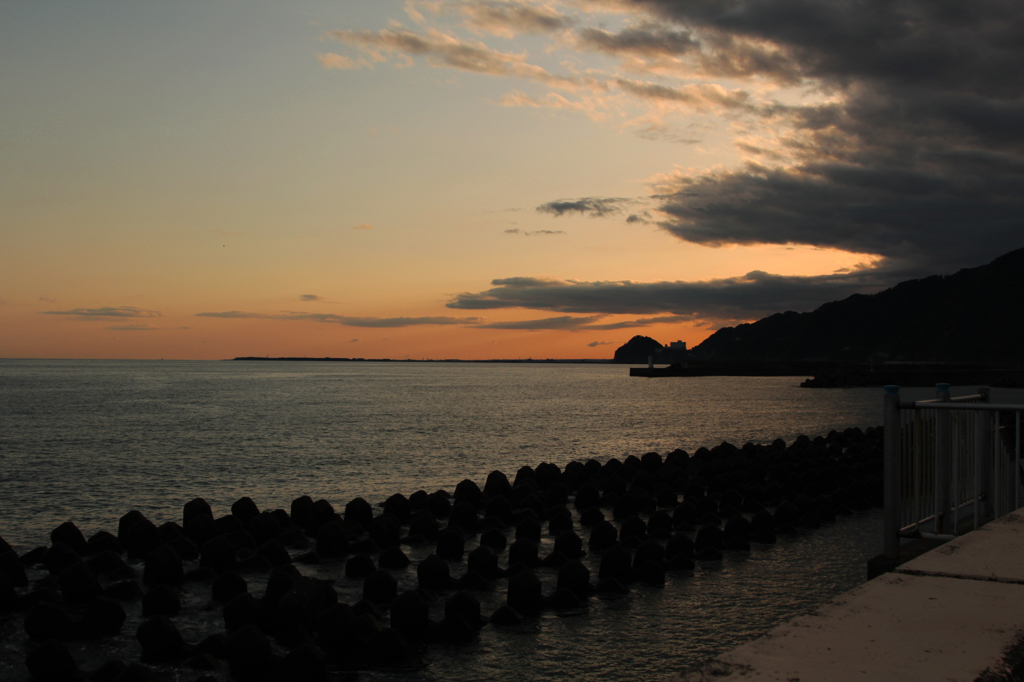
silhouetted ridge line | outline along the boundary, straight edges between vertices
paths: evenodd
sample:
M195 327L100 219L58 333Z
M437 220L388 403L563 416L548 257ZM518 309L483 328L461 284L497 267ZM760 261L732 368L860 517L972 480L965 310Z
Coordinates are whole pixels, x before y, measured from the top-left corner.
M765 361L920 362L1018 365L1024 354L1021 342L1024 332L1024 249L1018 249L979 267L963 269L952 275L938 275L906 281L873 295L856 294L845 299L825 304L810 313L781 312L752 323L720 329L691 351L691 359L709 362Z

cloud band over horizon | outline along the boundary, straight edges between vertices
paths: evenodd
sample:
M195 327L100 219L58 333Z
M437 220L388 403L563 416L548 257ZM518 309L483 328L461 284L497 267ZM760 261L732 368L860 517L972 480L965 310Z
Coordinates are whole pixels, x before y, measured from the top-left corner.
M231 319L253 319L295 321L311 321L337 324L345 326L372 328L395 328L430 325L444 326L474 324L482 322L482 318L472 317L460 318L443 316L427 317L407 317L385 318L343 316L334 314L293 312L269 313L260 313L237 311L227 311L225 312L201 312L194 315L200 317Z
M627 225L654 225L680 240L708 247L735 245L802 245L873 256L873 272L828 277L780 278L768 275L707 285L680 283L595 283L559 289L576 303L548 304L537 298L509 297L506 286L490 290L491 296L460 294L449 308L519 300L526 306L573 307L597 289L615 301L613 308L678 310L678 300L703 310L751 314L820 305L836 296L869 291L907 279L979 265L1024 244L1024 36L1024 4L985 0L968 4L919 0L840 2L829 0L736 2L732 0L584 0L575 4L497 3L510 21L504 30L460 0L410 4L409 14L421 28L331 32L329 36L375 60L424 58L431 68L452 69L551 88L546 94L508 93L504 104L609 113L619 106L644 112L632 118L662 138L669 113L685 116L718 112L732 121L741 162L731 167L668 172L651 183L650 210L627 216ZM529 53L498 50L485 41L459 37L451 18L473 34L510 37L523 32L549 37L551 50L568 47L578 55L598 54L617 60L620 68L556 73L530 61ZM536 210L556 217L573 214L617 220L636 199L590 196L544 202ZM808 97L798 100L778 98L797 87ZM514 22L512 11L543 10L544 18L520 13ZM599 23L603 16L617 17L617 27ZM589 313L601 307L596 303L582 306Z
M73 316L80 320L119 318L147 318L162 317L161 312L129 306L122 306L120 307L80 308L62 311L42 311L43 314Z
M643 282L621 281L583 282L524 277L493 280L491 288L481 292L458 294L447 303L448 308L466 310L518 308L582 314L672 314L672 318L654 318L660 321L676 323L690 320L743 321L790 310L801 312L816 308L825 302L844 298L857 293L878 291L886 286L873 270L864 270L811 277L773 275L760 271L753 271L743 276L699 282Z

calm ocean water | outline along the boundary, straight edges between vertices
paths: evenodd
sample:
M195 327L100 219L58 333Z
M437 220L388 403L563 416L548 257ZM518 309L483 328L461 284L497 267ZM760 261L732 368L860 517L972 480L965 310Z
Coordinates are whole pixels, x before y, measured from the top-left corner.
M880 389L809 390L797 387L802 377L649 379L629 378L626 367L610 365L65 361L5 361L0 361L0 534L21 552L48 541L49 530L70 519L88 535L102 528L116 532L118 516L135 507L157 523L179 519L184 502L203 496L220 516L240 497L248 494L262 509L285 508L299 495L328 499L338 508L359 495L376 504L395 492L450 490L466 476L481 483L494 468L513 476L520 466L619 457L729 443L763 442L881 423ZM694 572L661 588L634 587L627 598L593 600L585 614L567 617L546 616L510 633L485 627L477 644L458 648L432 647L420 665L394 671L365 673L367 679L454 680L491 679L656 679L691 667L768 629L779 621L863 582L866 559L878 551L880 512L868 512ZM336 579L341 600L357 602L362 582L344 579L343 564L320 564L314 574ZM103 654L83 648L78 656L133 655L135 624ZM25 679L14 649L0 648L0 679ZM483 597L485 614L497 608L504 594ZM201 635L202 622L178 623L185 634ZM397 576L403 589L415 585L415 573Z
M373 504L396 492L450 490L466 476L481 482L495 468L512 476L520 466L614 457L730 443L765 442L881 423L880 389L800 390L798 377L747 378L721 377L652 380L629 377L627 367L611 365L102 361L5 361L0 361L0 497L6 505L0 535L24 549L47 543L50 529L69 519L87 531L110 528L124 512L133 507L156 519L177 521L183 503L199 495L222 513L243 494L251 497L263 508L286 507L303 493L339 504L361 495Z

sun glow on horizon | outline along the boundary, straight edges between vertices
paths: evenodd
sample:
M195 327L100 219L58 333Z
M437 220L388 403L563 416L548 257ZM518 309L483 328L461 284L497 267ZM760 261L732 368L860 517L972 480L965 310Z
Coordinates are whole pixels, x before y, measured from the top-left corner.
M244 4L231 0L198 8L164 4L49 4L15 0L0 5L0 58L5 63L0 197L0 357L219 358L253 354L455 358L603 358L636 333L695 345L719 327L879 290L898 281L981 264L1017 245L1004 227L1020 216L1016 151L993 124L942 102L969 101L988 112L1018 94L988 75L1017 72L1018 53L990 49L1018 9L975 7L978 32L960 35L926 4L890 18L915 30L875 35L842 5L808 15L806 24L780 23L770 1L742 27L685 3L574 1L339 3ZM968 76L911 71L883 55L923 56L940 71L947 48ZM874 49L880 59L866 76L863 56Z

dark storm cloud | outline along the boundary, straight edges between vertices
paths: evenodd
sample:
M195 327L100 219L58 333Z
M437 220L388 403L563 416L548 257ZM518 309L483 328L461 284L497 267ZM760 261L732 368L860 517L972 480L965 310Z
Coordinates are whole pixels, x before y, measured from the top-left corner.
M721 320L746 320L785 310L807 311L815 308L823 302L843 298L859 291L872 291L883 288L874 270L864 270L813 277L781 276L755 271L741 277L698 282L665 282L642 283L626 281L576 282L530 278L512 278L492 281L492 288L482 292L459 294L447 304L448 308L471 310L522 308L573 314L671 314L663 317L642 319L631 323L615 323L603 326L591 325L589 329L610 329L706 319Z
M573 200L561 200L549 202L537 207L537 212L549 213L557 217L567 214L576 213L593 217L603 217L621 212L623 205L633 204L635 200L624 198L598 198L590 197Z
M717 104L768 122L783 131L769 148L742 142L744 151L771 166L750 163L730 170L680 176L659 189L660 226L681 239L704 245L788 243L837 248L882 256L876 276L891 284L901 277L946 273L983 263L1024 244L1024 3L987 0L969 3L940 0L700 0L635 0L615 3L659 20L614 34L590 29L578 33L581 46L625 57L671 57L698 73L818 87L831 101L813 105L754 104L739 90ZM639 97L692 103L713 92L619 79L618 86Z
M272 314L237 311L227 311L225 312L208 312L196 313L196 316L229 319L258 319L292 321L311 321L338 324L345 326L373 328L393 328L436 325L441 326L479 324L482 318L472 317L458 318L445 316L412 318L408 317L386 318L362 317L354 317L331 314L321 314L297 312L285 312Z
M840 86L858 80L958 90L1011 94L1021 91L1020 53L1024 31L1022 3L993 0L966 3L947 0L762 0L758 1L704 0L695 3L681 0L634 0L631 5L706 36L705 41L751 40L768 45L789 59L803 78L827 79ZM764 73L764 65L752 64L745 73Z
M56 315L64 315L73 316L79 319L135 318L146 318L161 317L161 313L157 311L147 310L129 306L123 306L119 307L80 308L62 311L43 311L43 314Z
M797 170L755 168L683 182L679 191L666 198L660 209L670 217L661 226L684 240L707 245L771 243L800 243L882 255L909 268L908 274L942 274L961 266L980 265L996 255L1019 246L1024 238L1024 175L996 177L990 172L987 184L968 173L939 172L935 169L832 164L808 164Z

